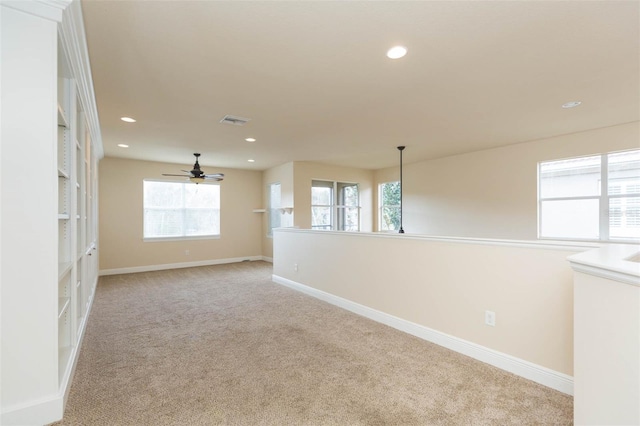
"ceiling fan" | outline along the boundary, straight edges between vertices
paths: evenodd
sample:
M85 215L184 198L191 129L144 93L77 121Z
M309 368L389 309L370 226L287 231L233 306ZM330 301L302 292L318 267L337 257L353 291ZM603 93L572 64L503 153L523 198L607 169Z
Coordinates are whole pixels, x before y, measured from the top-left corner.
M194 183L198 184L205 181L205 179L216 181L222 181L224 176L222 173L206 174L201 170L199 165L198 158L201 154L199 153L194 153L196 160L192 170L189 171L185 170L180 170L188 174L163 174L163 176L173 176L186 177L190 179Z

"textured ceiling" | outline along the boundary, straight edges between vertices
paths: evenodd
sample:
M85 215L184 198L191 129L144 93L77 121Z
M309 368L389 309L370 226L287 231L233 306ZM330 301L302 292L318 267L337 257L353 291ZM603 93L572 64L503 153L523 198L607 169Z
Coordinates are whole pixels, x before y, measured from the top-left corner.
M193 152L202 152L202 165L261 170L291 161L315 161L373 169L397 165L397 145L407 145L404 157L407 163L629 122L640 119L640 1L349 1L83 1L82 5L105 152L109 156L191 164ZM387 49L399 43L408 47L407 57L393 61L384 56ZM218 123L226 113L252 119L243 127ZM575 109L562 109L562 103L577 100L584 103ZM121 115L138 119L133 125L121 122ZM116 146L121 142L131 146L127 150ZM243 141L247 136L258 139L253 143Z

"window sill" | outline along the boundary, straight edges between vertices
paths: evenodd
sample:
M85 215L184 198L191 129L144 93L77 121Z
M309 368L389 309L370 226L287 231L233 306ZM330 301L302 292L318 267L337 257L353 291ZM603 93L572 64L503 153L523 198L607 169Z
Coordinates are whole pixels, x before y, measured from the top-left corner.
M220 239L220 234L216 235L196 236L190 236L168 237L163 237L143 238L143 242L156 242L179 241L202 240L211 240Z
M538 237L538 240L543 241L555 241L573 243L579 244L582 243L609 244L633 244L635 245L640 244L640 239L628 238L621 238L599 239L589 239L554 237Z

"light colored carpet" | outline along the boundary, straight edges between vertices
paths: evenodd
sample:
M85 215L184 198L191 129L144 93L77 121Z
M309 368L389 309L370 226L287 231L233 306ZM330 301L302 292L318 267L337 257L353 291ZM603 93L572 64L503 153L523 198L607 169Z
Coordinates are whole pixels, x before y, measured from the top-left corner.
M476 425L572 424L572 402L571 397L356 315L271 282L271 265L264 262L243 263L104 277L100 280L64 416L59 425Z

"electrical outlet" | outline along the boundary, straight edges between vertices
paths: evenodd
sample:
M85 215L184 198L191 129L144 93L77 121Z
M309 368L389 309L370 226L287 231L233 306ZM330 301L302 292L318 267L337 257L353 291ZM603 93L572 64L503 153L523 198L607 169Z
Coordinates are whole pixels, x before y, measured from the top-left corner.
M495 326L496 320L496 316L495 312L491 311L485 311L485 324L491 326Z
M190 250L185 250L185 256L189 256L190 254Z
M296 262L294 265L294 272L298 272L298 265Z

